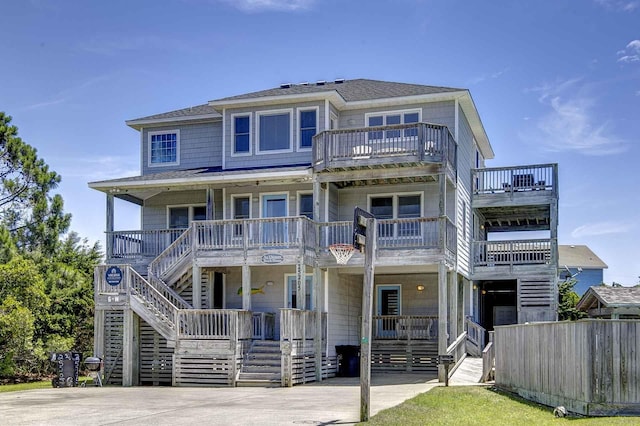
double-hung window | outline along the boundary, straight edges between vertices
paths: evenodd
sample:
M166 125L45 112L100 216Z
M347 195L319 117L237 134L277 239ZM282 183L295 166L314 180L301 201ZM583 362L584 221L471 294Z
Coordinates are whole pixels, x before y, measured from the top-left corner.
M149 132L148 137L149 141L148 148L149 151L148 160L149 167L169 165L175 165L179 164L179 147L180 141L179 130L173 130L171 131L167 131Z
M310 149L312 146L313 137L317 132L317 108L312 109L306 109L298 110L299 143L299 149Z
M313 193L299 193L298 200L298 216L305 216L309 218L309 219L313 219Z
M421 195L417 194L400 194L394 195L374 196L370 197L370 204L369 211L378 219L407 219L418 218L422 215L421 200ZM411 220L400 220L396 223L392 222L380 222L378 232L380 237L420 237L420 226L419 222Z
M366 114L366 120L367 126L371 127L376 126L389 126L393 125L419 123L421 114L420 110L408 110L404 111ZM417 127L410 127L405 129L395 129L383 131L377 131L369 132L369 139L380 139L384 138L388 139L405 137L403 138L417 137Z
M232 196L232 210L233 219L250 219L251 196L242 196ZM241 237L243 234L243 223L236 223L233 227L233 233L234 237Z
M232 128L233 140L233 154L240 155L246 155L251 153L251 139L250 134L251 122L250 115L233 115L232 120L233 130Z
M257 113L257 118L258 128L257 132L258 136L258 153L286 152L290 152L292 147L291 143L292 139L291 110L281 110L277 111L267 111Z

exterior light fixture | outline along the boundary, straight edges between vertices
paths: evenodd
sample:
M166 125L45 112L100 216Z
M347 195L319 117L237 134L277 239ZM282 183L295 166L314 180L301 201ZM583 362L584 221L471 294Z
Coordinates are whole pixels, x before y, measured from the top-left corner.
M420 292L424 291L425 287L424 285L420 284L418 284L416 288L418 289L416 290Z
M268 286L273 286L274 282L272 281L267 281L266 284Z

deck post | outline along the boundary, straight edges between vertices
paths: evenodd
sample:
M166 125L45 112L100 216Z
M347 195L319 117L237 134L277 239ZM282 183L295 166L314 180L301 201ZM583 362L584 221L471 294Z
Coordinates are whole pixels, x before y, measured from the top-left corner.
M374 275L377 238L377 224L375 218L366 218L366 227L367 233L365 245L364 274L364 283L362 305L361 346L360 375L360 421L368 421L370 417L370 390L371 368L371 349L372 323Z
M318 382L322 381L322 334L323 330L322 323L321 292L321 284L322 272L317 266L314 268L313 281L313 287L315 318L316 322L315 327L314 345L315 361L315 371L316 381Z
M208 220L213 220L214 218L214 191L211 187L207 187L206 192L206 206L205 219Z
M107 232L106 241L106 258L107 260L111 258L113 254L113 242L114 222L114 195L109 192L106 196L106 234Z
M135 324L134 313L132 309L128 308L123 311L123 343L122 350L122 385L128 387L133 385L134 375L134 365L137 364L134 358L134 347L137 343L135 337L135 330L134 332Z
M438 265L438 355L445 355L447 351L448 343L447 325L448 321L447 304L447 268L443 260ZM440 382L445 382L445 370L443 364L438 364L438 378Z
M252 307L251 306L251 270L249 265L245 263L242 266L242 309L244 310L251 311Z
M192 268L192 304L195 309L202 309L202 282L201 269L194 260Z
M448 274L449 288L449 292L448 299L450 318L449 317L450 329L450 333L451 339L453 342L457 338L459 334L458 327L458 303L457 298L458 294L458 290L457 273L454 271L450 271Z

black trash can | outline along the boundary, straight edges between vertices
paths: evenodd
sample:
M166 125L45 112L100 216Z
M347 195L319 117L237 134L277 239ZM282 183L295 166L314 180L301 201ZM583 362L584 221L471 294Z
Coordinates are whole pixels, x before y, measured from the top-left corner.
M65 352L61 353L52 353L51 360L54 364L54 369L56 376L52 381L52 385L54 388L67 387L73 387L78 386L78 379L81 354L77 352Z
M340 377L359 377L360 373L360 347L355 345L338 345L336 348L338 363L338 370L337 375Z

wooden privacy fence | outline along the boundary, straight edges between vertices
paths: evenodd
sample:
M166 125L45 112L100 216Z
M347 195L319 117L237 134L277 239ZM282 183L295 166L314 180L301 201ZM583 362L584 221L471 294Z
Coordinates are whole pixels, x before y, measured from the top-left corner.
M564 405L569 411L585 415L607 416L614 415L640 415L640 320L605 320L589 319L576 322L551 322L495 327L495 384L500 388L517 393L523 397L550 406Z

